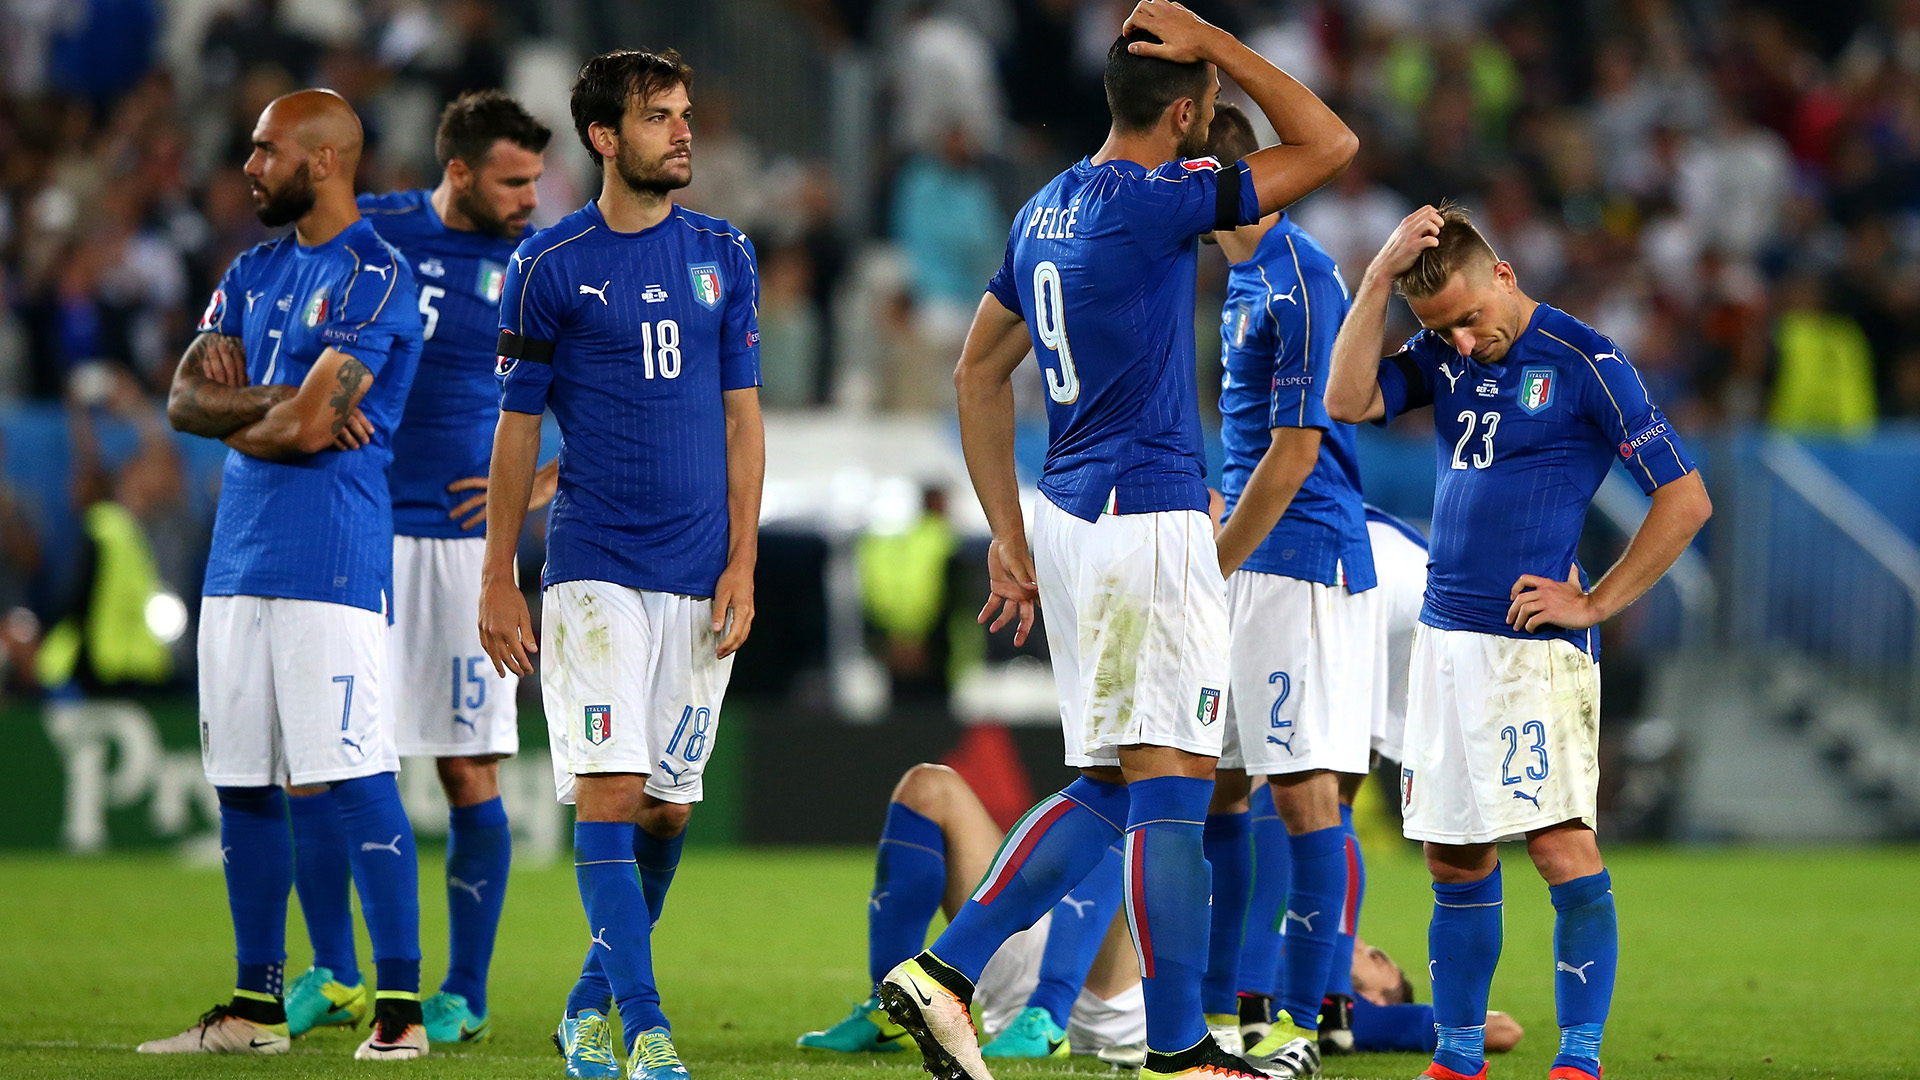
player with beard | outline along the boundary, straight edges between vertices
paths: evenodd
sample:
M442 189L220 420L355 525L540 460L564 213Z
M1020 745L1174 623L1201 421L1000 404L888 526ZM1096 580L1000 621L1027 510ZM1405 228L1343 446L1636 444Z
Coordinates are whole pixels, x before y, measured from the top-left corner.
M203 768L220 801L223 856L239 971L233 996L180 1035L140 1045L141 1052L276 1054L290 1046L282 992L286 913L295 867L282 785L330 787L368 928L377 970L373 1031L354 1056L376 1060L420 1057L429 1050L419 998L417 867L412 831L399 797L386 677L393 546L388 477L393 439L419 358L422 337L414 281L405 261L363 220L352 193L363 133L351 106L331 91L307 90L277 99L260 115L245 168L262 223L294 229L235 258L214 293L174 377L167 410L175 428L229 445L203 591L198 645Z
M433 757L451 808L446 866L450 959L442 989L422 1003L432 1042L472 1041L488 1037L487 974L509 871L511 838L498 784L499 759L518 751L515 681L490 686L475 626L486 513L486 470L498 408L493 349L506 270L516 245L527 238L550 131L503 91L464 94L443 111L435 142L444 173L438 187L359 197L359 207L417 274L424 342L418 374L393 442L394 577L392 654L395 738L402 757ZM287 1013L292 1036L318 1026L356 1024L366 1009L365 991L357 969L349 901L348 854L331 793L321 787L291 789L296 852L296 884L314 953L313 965L288 988ZM534 505L544 505L554 489L550 467L535 486Z
M520 245L508 270L499 337L500 410L488 480L492 506L482 572L480 639L500 674L527 675L537 646L526 600L514 577L515 548L534 478L543 412L551 407L562 435L542 586L546 658L541 682L559 798L576 805L575 860L589 937L587 957L556 1034L570 1076L618 1077L607 1018L617 1002L634 1080L686 1078L655 986L649 946L713 744L734 653L750 633L764 449L758 398L757 272L751 243L726 222L674 206L671 194L691 181L690 68L671 52L616 51L586 61L571 95L575 131L604 177L599 198Z

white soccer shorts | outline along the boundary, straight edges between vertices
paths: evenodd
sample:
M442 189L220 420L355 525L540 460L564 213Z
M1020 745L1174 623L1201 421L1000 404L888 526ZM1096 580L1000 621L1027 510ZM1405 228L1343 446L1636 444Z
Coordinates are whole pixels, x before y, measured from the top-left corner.
M990 959L975 986L973 1000L979 1010L983 1035L990 1040L1008 1027L1021 1014L1037 984L1054 913L1049 910L1033 926L1010 937ZM1072 1053L1089 1055L1107 1047L1142 1042L1145 1037L1145 1010L1142 986L1137 983L1108 1000L1082 987L1074 1004L1067 1029Z
M1519 840L1531 831L1575 819L1595 825L1598 779L1599 667L1589 655L1561 639L1518 639L1474 632L1441 630L1422 624L1416 630L1411 661L1401 791L1405 835L1411 839L1455 845Z
M1377 589L1353 594L1344 587L1241 569L1227 581L1231 631L1231 690L1223 768L1242 768L1254 776L1283 775L1315 770L1365 775L1369 770L1370 736L1376 713L1386 708L1378 642Z
M484 538L394 537L394 622L391 635L395 740L401 756L461 757L510 756L518 751L517 675L499 676L481 646L477 626Z
M203 597L197 641L202 753L205 776L215 786L256 787L284 784L311 785L398 770L385 691L389 629L384 614L337 603L252 596Z
M1219 572L1212 522L1204 512L1178 511L1102 516L1090 523L1066 513L1043 496L1036 501L1032 547L1060 708L1067 766L1117 765L1119 747L1133 745L1168 746L1212 757L1220 753L1228 669L1226 588Z
M648 774L647 793L666 802L693 803L702 799L702 777L717 736L722 702L734 658L715 659L718 637L711 629L711 599L634 589L602 581L567 581L547 587L543 597L542 686L558 799L572 804L575 776L613 773Z
M1372 737L1372 749L1388 760L1400 761L1405 733L1408 674L1413 638L1423 604L1426 585L1428 553L1391 525L1379 522L1368 522L1379 595L1375 609L1382 627L1376 639L1383 650L1386 685L1385 706L1377 712Z

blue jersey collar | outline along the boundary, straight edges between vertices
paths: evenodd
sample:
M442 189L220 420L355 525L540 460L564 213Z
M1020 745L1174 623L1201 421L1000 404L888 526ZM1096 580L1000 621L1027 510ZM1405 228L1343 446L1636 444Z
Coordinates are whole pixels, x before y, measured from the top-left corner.
M655 225L636 232L623 232L612 228L606 221L598 207L596 198L588 202L584 208L585 213L593 223L614 237L625 239L631 239L644 237L674 222L682 211L678 204L672 204L665 218Z

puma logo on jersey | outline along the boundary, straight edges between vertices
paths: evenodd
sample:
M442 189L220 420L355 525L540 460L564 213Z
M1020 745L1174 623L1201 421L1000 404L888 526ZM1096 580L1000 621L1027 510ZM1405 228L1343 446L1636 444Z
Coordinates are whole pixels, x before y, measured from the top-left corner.
M593 295L600 299L603 305L609 305L604 291L610 286L610 279L597 288L584 284L578 285L578 292L582 295Z
M1588 982L1586 971L1598 961L1591 961L1576 967L1564 961L1558 961L1556 965L1556 972L1563 971L1575 974L1584 985Z
M362 269L369 272L373 272L381 276L383 281L387 281L387 275L392 269L392 265L384 266L380 266L369 264L362 264Z
M1450 363L1444 362L1440 365L1440 371L1448 378L1450 393L1455 387L1458 380L1465 372L1456 374L1451 368Z
M397 845L403 834L396 834L392 840L384 844L368 841L361 844L359 849L363 852L368 852L380 850L386 850L398 856L402 854Z
M521 264L528 261L526 257L516 252L509 256L516 268Z
M265 293L256 293L251 290L247 290L245 294L245 298L247 310L250 314L256 300L264 297Z
M1283 300L1298 306L1299 302L1294 295L1301 287L1297 284L1284 294L1278 293L1273 294L1273 299L1279 300Z

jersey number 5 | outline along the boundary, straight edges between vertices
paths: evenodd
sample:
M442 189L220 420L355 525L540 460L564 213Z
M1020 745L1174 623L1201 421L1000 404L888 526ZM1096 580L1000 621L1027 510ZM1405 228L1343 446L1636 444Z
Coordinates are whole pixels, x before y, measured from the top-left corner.
M1042 346L1056 354L1058 372L1042 365L1050 397L1060 404L1071 404L1077 401L1080 388L1065 327L1064 297L1058 268L1052 261L1041 261L1034 269L1033 293L1036 310L1035 332Z

